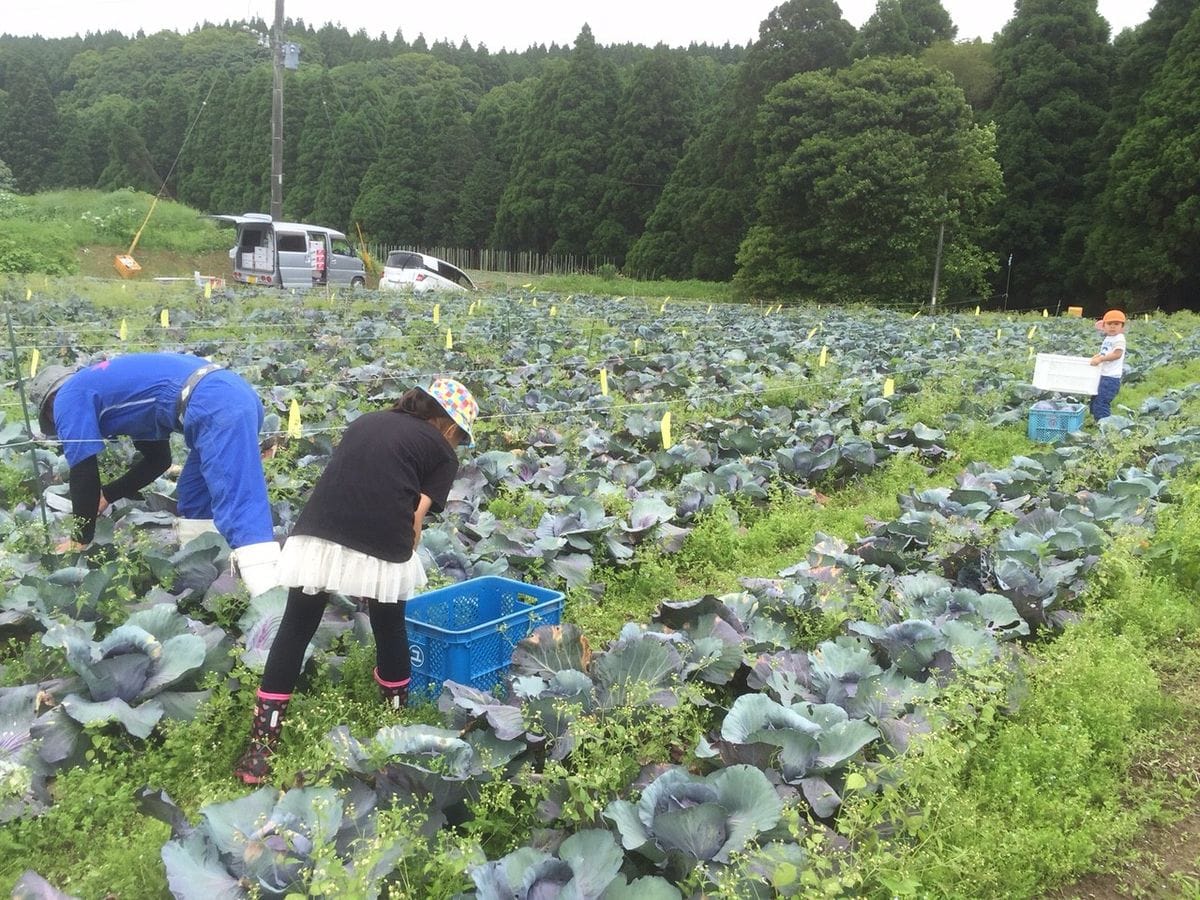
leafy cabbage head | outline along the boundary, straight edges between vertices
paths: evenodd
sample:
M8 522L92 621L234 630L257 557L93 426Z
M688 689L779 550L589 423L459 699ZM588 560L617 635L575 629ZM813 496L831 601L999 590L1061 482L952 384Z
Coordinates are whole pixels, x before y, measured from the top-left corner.
M689 869L699 863L728 863L731 855L744 848L747 843L778 824L782 811L782 802L763 772L749 765L737 765L719 770L707 776L696 776L681 768L671 768L648 785L636 804L617 799L608 805L603 815L617 826L624 848L638 852L662 866L669 864Z

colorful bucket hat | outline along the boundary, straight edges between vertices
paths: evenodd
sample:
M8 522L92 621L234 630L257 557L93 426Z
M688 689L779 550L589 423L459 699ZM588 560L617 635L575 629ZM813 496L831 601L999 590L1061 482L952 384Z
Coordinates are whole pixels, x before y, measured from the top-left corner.
M449 378L437 378L427 387L420 388L438 402L445 412L468 437L468 447L474 447L473 425L478 413L478 404L468 389L456 380Z

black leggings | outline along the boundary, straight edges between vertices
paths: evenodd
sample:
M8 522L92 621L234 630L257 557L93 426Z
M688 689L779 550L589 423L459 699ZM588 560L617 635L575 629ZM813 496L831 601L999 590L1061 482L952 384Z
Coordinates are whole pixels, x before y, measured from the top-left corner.
M268 656L260 689L268 693L290 694L294 689L302 669L305 651L316 632L329 599L329 593L305 594L300 588L292 587L289 592L285 612ZM388 682L404 681L410 677L411 671L405 616L405 602L383 603L369 598L368 610L376 647L376 659L379 677Z

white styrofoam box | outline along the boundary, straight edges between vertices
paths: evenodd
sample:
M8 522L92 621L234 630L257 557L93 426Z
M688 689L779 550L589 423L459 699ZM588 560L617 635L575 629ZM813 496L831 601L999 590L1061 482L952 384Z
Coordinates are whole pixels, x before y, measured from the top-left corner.
M1071 394L1082 394L1095 395L1098 390L1100 371L1099 366L1092 366L1088 357L1039 353L1036 357L1033 385L1042 390Z

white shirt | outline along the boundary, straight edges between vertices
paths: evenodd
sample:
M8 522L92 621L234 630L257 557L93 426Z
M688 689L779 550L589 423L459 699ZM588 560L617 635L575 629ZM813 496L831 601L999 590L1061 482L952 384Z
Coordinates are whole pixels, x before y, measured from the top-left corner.
M1123 373L1126 343L1125 335L1121 333L1113 335L1106 335L1103 340L1099 351L1100 355L1106 355L1118 348L1122 351L1121 357L1114 360L1102 362L1099 367L1101 377L1122 377Z

